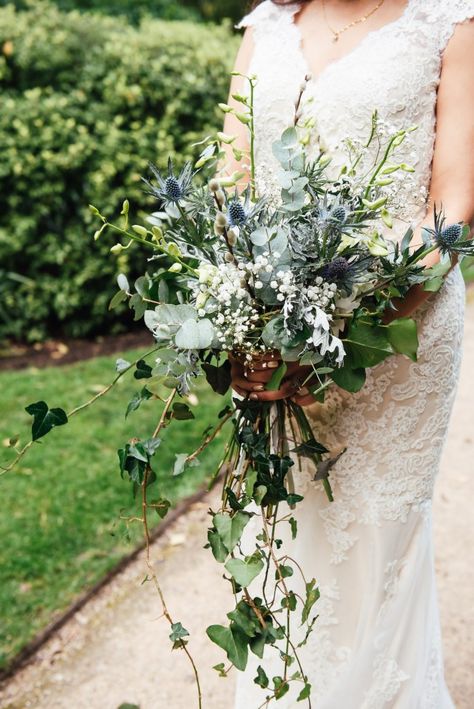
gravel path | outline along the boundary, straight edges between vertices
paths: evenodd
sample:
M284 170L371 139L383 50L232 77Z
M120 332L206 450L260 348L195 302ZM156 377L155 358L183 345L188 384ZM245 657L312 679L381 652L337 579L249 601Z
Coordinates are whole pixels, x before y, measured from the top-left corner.
M130 566L66 625L38 654L30 665L9 682L0 693L0 706L5 709L117 709L123 703L137 704L142 709L194 709L197 705L192 673L182 652L171 652L167 625L160 617L160 607L151 584L141 584L145 575L143 558ZM449 440L444 456L441 476L437 487L435 516L439 591L442 612L447 678L457 709L469 709L473 706L474 684L472 673L474 650L472 590L474 586L474 571L472 560L474 477L473 473L474 425L472 417L474 394L474 304L470 304L467 315L464 364ZM203 549L207 506L206 502L196 504L191 512L177 522L167 534L154 545L153 555L171 612L191 633L190 649L200 668L205 709L232 709L233 679L220 679L211 667L222 660L222 654L206 639L205 629L211 622L222 622L228 609L227 586L209 552Z

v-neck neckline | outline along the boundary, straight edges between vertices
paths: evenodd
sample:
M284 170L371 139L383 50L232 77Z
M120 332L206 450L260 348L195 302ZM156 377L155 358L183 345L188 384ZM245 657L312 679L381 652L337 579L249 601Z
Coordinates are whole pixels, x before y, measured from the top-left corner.
M407 0L405 7L399 16L375 29L371 30L350 50L338 58L328 62L318 74L314 75L307 59L304 49L304 38L299 24L297 20L298 16L301 12L301 8L292 9L290 16L290 21L296 33L297 45L297 50L301 60L305 68L305 73L310 76L309 83L315 86L321 82L332 71L355 56L372 40L388 31L396 29L399 25L403 24L411 11L416 0Z

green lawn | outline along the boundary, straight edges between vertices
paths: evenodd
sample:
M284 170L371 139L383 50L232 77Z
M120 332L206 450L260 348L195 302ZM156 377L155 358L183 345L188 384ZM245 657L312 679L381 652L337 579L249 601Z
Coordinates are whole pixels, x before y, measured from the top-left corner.
M27 642L80 593L93 584L141 539L141 525L129 527L119 516L134 510L130 484L119 477L117 451L131 436L150 437L160 412L160 403L154 399L147 402L125 422L124 415L126 403L144 384L127 374L110 394L32 447L18 468L0 478L0 536L2 540L0 551L0 667L5 665ZM0 423L0 442L19 433L23 442L28 440L30 420L23 407L42 398L52 407L62 407L68 410L85 401L114 378L115 357L103 357L69 366L0 373L0 390L2 394L2 415ZM157 469L161 493L175 501L193 492L218 463L226 433L222 434L201 458L201 465L174 479L171 475L175 452L192 452L199 444L203 430L216 420L216 415L223 407L223 400L202 384L196 391L201 404L195 420L174 423L164 434ZM11 451L4 447L0 462L7 463ZM141 352L128 352L123 356L130 361L137 358Z

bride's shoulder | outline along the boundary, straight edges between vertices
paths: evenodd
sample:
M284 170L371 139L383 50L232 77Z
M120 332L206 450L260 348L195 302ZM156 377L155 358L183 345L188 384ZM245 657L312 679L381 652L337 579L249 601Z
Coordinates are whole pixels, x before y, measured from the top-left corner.
M282 5L275 3L271 0L265 0L259 4L250 12L244 16L240 22L236 26L237 28L252 27L257 27L270 21L275 21L284 18L291 18L298 12L298 3L291 3Z

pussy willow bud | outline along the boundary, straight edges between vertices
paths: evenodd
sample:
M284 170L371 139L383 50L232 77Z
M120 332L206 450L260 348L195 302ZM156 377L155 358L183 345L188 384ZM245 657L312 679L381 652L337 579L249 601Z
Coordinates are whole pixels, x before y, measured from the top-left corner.
M222 190L219 189L219 190L215 192L215 196L218 204L222 207L224 204L225 200L225 196Z
M231 246L235 246L235 245L237 242L237 236L236 232L232 229L231 228L228 232L228 242Z
M224 257L225 261L229 263L232 263L234 260L234 258L232 254L230 253L226 253Z
M214 193L219 191L220 187L218 180L214 179L211 179L209 183L209 188L211 192L215 192Z
M218 224L217 221L214 224L214 233L219 236L223 235L225 231L225 227Z
M216 223L217 225L225 227L227 224L227 220L224 214L220 212L216 215Z

